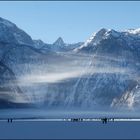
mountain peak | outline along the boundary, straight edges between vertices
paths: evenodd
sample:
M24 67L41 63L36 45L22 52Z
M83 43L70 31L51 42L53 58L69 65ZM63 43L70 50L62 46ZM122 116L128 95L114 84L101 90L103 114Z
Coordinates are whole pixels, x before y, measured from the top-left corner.
M60 46L64 46L65 44L62 38L60 37L52 44L55 45Z
M77 48L73 51L77 51L82 49L83 48L90 46L94 46L100 43L101 41L110 37L118 38L120 36L120 32L118 32L112 29L101 28L100 30L92 34L92 36L82 45L78 48Z
M103 38L104 35L105 37L105 34L110 30L108 30L104 28L101 29L97 32L93 33L93 35L84 43L85 44L80 47L85 47L90 44L95 45L99 43Z
M101 28L96 34L100 34L98 33L103 34L109 30L105 28Z

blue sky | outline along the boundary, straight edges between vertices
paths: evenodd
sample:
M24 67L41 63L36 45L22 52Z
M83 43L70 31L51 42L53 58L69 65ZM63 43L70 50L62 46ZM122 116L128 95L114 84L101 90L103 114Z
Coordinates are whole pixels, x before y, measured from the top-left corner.
M97 31L102 28L112 28L118 30L132 28L140 28L140 2L127 2L129 1L121 2L106 2L108 1L101 2L97 2L93 1L89 2L84 1L78 2L70 1L60 2L58 1L38 2L33 1L27 2L18 1L8 2L0 1L0 16L9 20L15 23L19 27L25 31L35 39L41 39L46 42L50 43L54 42L60 35L64 40L65 42L69 43L73 42L84 41L89 38L92 33Z

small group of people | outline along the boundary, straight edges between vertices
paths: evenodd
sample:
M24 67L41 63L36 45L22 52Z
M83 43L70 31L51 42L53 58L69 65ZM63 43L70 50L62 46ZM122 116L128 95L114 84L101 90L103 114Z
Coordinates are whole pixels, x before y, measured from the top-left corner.
M9 119L8 117L8 123L12 122L10 123L12 123L13 119L11 118Z
M106 124L108 120L107 118L102 118L101 120L103 124Z
M71 118L71 121L74 122L79 122L80 120L80 122L84 120L81 118Z
M103 124L105 124L110 120L112 120L114 123L114 118L110 119L111 118L105 118L107 117L101 119L101 120Z

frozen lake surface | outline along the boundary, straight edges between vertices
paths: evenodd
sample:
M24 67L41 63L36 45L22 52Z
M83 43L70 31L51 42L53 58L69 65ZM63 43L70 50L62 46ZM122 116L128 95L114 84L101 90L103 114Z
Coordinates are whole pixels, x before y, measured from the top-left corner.
M31 139L43 138L50 139L83 139L91 139L95 138L102 139L110 139L114 138L118 139L121 138L129 139L136 138L140 138L140 132L139 134L140 126L140 121L120 122L109 122L106 124L101 124L103 123L99 121L97 122L59 122L37 121L14 121L11 123L6 122L8 121L0 121L0 139L8 138L17 139L21 138L24 139L26 138ZM137 113L123 112L121 113L117 112L113 112L83 111L62 111L58 110L56 111L52 110L36 109L2 109L0 113L0 117L3 118L80 118L89 118L104 117L135 118L139 118L139 114Z
M32 139L39 139L43 138L50 139L95 139L113 139L111 138L120 139L118 138L125 139L129 139L140 138L140 132L139 134L140 126L140 122L110 122L106 124L102 124L101 122L17 122L9 123L2 121L4 122L0 122L0 139L8 138L17 139L27 139L25 138Z

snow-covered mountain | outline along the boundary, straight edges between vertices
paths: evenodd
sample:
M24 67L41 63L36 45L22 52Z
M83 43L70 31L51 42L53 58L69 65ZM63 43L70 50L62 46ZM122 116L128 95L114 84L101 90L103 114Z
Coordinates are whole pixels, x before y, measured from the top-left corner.
M40 40L34 40L26 33L20 29L14 24L4 19L0 18L0 78L0 106L4 105L6 107L13 104L17 106L21 103L26 104L35 103L38 105L42 105L46 107L59 107L63 108L68 107L73 107L96 109L122 108L131 109L139 108L140 97L140 78L139 80L140 72L140 29L132 29L121 31L116 31L112 29L102 29L95 33L84 43L66 44L60 36L53 44L47 44Z
M77 57L76 62L72 60L78 68L82 63L80 76L70 80L58 85L57 84L49 86L48 85L47 102L49 105L56 104L54 105L62 104L62 106L75 107L75 106L79 107L98 108L98 107L103 108L105 107L110 108L119 108L119 109L123 108L128 109L139 108L139 101L140 103L139 96L139 86L140 64L139 59L140 61L140 46L139 29L134 30L120 31L120 32L113 30L101 29L100 31L94 34L91 38L78 48L74 50L75 57L79 55L79 61ZM57 97L61 97L62 100L58 100ZM53 103L52 101L49 97L53 98Z
M140 37L140 29L132 29L121 31L116 31L112 29L106 29L104 28L100 30L96 33L92 33L94 34L82 45L78 48L77 48L73 51L78 52L94 51L95 47L104 41L108 40L109 39L114 39L120 43L125 46L128 45L131 49L134 46L139 45ZM135 48L139 49L138 47ZM127 44L122 44L125 43ZM117 46L116 44L115 46Z
M56 63L56 60L61 62L64 58L55 53L56 52L53 48L53 44L48 44L45 43L40 40L36 41L31 39L31 37L26 33L20 29L14 24L9 21L6 20L1 18L0 33L1 33L0 48L0 62L1 62L6 66L11 69L11 70L14 74L17 82L17 85L14 82L15 86L17 86L18 86L22 93L18 96L25 96L27 104L30 103L40 103L44 101L44 97L46 96L47 92L47 83L45 82L41 82L44 74L48 73L49 71L53 71L52 67L54 62ZM15 95L14 93L13 99L15 104L21 102L19 103L25 102L24 98L19 97L23 100L18 100L20 99L16 97L16 92L14 89ZM53 43L56 45L57 45L57 43Z
M77 88L74 94L81 92L79 91L84 91L81 96L85 97L86 100L85 94L88 95L87 98L88 105L93 103L98 104L108 105L112 107L116 107L121 108L119 107L131 108L135 107L139 105L139 87L137 90L133 90L139 85L139 79L140 61L139 63L140 57L140 39L139 35L140 35L139 29L134 29L122 31L109 30L105 29L102 29L98 32L93 34L90 39L87 40L83 45L73 51L77 53L87 54L90 58L90 62L86 69L91 69L91 74L86 79L80 78L77 84L77 87L81 86L81 90ZM94 100L90 101L92 97Z

